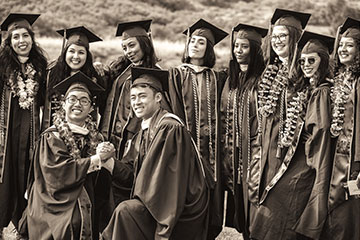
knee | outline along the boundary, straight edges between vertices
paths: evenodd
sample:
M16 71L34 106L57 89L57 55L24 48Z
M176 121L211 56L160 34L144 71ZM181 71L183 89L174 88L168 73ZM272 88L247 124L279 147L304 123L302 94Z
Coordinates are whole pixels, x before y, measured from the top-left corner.
M116 215L130 215L134 213L143 212L145 208L145 207L139 200L135 199L130 199L132 200L127 200L122 202L116 207L115 211L114 211Z

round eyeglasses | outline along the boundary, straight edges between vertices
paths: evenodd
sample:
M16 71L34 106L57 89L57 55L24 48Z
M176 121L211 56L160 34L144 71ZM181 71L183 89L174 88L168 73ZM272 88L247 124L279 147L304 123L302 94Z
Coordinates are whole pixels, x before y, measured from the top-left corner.
M289 34L281 34L279 35L273 35L271 36L271 40L272 42L276 42L277 38L278 39L282 42L284 42Z
M79 100L79 103L83 106L89 106L91 102L88 98L84 97L81 97L80 99L74 96L69 96L71 97L66 98L67 102L71 104L76 104Z
M317 60L313 57L308 57L310 58L300 58L298 61L298 63L302 66L304 66L307 61L309 65L313 65L316 61Z

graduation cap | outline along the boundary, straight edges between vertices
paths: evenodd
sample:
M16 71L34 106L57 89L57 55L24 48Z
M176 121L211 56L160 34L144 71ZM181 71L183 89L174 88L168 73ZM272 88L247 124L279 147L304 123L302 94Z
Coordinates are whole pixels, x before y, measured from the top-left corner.
M300 30L305 28L311 15L312 14L282 9L277 8L274 13L271 19L271 24L276 25L274 26L279 26L281 25L294 27Z
M298 48L303 50L300 52L305 53L324 52L330 54L332 53L334 45L335 39L336 38L332 37L315 33L307 31L305 31L298 42Z
M132 86L134 86L140 84L146 84L161 92L169 90L168 89L168 80L169 72L164 70L154 69L139 67L133 67L131 68L132 80Z
M31 28L31 26L37 19L40 15L41 14L32 14L14 13L10 13L7 17L2 23L1 26L1 30L4 31L9 31L20 28Z
M73 90L77 90L86 92L91 96L96 96L105 91L104 88L103 88L86 75L80 71L78 71L78 72L68 77L54 86L54 90L55 90L66 96L69 92Z
M243 38L254 41L261 45L262 39L264 37L267 35L268 29L263 28L255 26L240 23L232 30L235 32L237 32L236 37L237 38Z
M67 44L68 45L72 44L76 44L84 46L89 49L89 43L93 42L102 41L102 39L97 36L84 26L80 26L71 28L63 29L55 31L65 38L68 39Z
M348 17L344 23L341 27L340 34L345 37L349 37L353 38L360 39L360 21L352 18Z
M130 38L131 37L144 36L148 36L148 32L150 31L150 27L152 20L143 20L139 21L135 21L119 23L117 27L117 29L116 36L120 36L124 39Z
M208 22L203 19L200 19L182 33L188 36L200 36L205 37L208 41L212 43L213 47L215 45L223 39L229 34L219 28Z

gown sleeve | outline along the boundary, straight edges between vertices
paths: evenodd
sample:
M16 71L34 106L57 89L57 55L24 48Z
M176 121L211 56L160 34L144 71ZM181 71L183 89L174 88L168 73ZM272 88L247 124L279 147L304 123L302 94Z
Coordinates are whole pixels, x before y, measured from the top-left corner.
M157 226L154 239L167 239L170 237L175 225L183 212L186 205L194 206L188 214L195 218L200 209L196 209L202 199L199 196L204 192L204 181L203 174L199 174L198 161L190 136L184 127L176 126L166 126L160 128L158 132L155 136L144 160L140 170L137 176L134 191L134 197L140 199L157 222ZM189 191L193 197L189 198Z
M301 234L314 239L319 239L321 232L327 216L327 206L328 192L330 181L332 165L332 158L330 130L331 109L330 104L330 91L328 87L323 86L313 92L310 98L305 119L305 130L310 134L305 143L305 152L307 164L310 168L314 169L316 173L314 184L307 204L301 216L296 225L296 231Z

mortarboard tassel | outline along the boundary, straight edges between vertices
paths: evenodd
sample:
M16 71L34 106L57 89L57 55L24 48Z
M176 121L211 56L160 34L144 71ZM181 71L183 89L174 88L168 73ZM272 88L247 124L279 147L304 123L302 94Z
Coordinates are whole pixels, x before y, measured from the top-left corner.
M67 36L66 32L66 28L64 28L64 33L62 45L61 51L61 55L63 52L65 47L66 37L67 37L66 34Z
M230 60L233 60L233 55L234 45L233 41L234 39L234 35L233 37L234 33L234 26L231 31L230 40L230 47L231 45L230 51L231 49L230 56Z
M341 32L342 25L340 25L337 29L336 35L335 39L333 52L331 58L332 56L333 61L336 62L337 56L337 49L339 44L340 38L340 30Z
M292 60L291 63L287 63L291 65L288 66L289 70L288 68L288 74L290 80L293 76L294 70L295 72L294 68L296 68L296 60L298 56L298 44L296 44L295 47L294 55Z
M190 39L190 28L188 28L186 37L185 50L185 58L186 60L189 56L188 51L188 47Z

